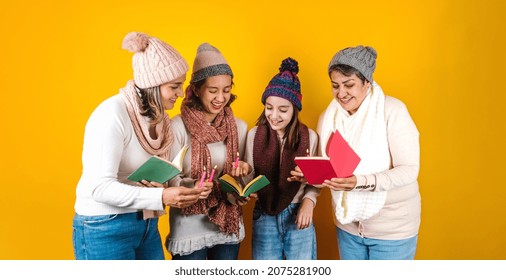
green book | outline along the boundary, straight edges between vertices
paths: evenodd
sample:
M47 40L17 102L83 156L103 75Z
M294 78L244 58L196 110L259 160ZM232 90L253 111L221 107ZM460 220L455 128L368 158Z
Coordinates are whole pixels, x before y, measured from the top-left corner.
M153 181L163 184L177 175L182 172L182 165L183 159L188 149L188 145L185 145L177 155L172 162L164 159L157 156L152 156L145 162L127 178L132 181L139 182L142 180L145 180L150 182Z
M256 192L270 184L270 181L264 175L260 175L255 178L245 186L241 187L239 183L231 176L226 174L217 179L220 183L221 189L227 192L235 192L243 197L247 197L251 194Z

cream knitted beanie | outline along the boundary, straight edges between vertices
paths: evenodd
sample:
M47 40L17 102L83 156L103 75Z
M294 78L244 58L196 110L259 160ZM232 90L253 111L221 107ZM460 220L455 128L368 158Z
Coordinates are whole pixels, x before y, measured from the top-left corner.
M149 88L158 86L173 80L185 74L190 69L185 59L171 46L155 37L151 37L147 34L136 32L130 32L125 37L122 44L122 48L135 53L132 62L134 73L134 80L136 85L140 88Z
M208 43L204 43L199 46L197 50L197 54L193 65L191 83L197 82L212 76L222 75L225 74L234 77L231 69L224 57L218 49Z

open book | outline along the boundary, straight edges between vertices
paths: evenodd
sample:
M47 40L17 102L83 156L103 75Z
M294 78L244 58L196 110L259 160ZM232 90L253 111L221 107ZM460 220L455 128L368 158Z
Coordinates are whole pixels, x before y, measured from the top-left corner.
M256 192L271 183L264 175L260 175L255 178L245 186L241 187L239 183L231 176L226 174L217 179L220 183L221 189L227 192L235 192L243 197L247 197L251 194Z
M188 145L185 145L171 162L157 156L152 156L130 175L127 179L138 182L142 180L145 180L150 182L153 181L163 184L177 175L182 171L182 163L185 155L189 147Z
M341 135L337 129L331 134L327 143L326 150L328 157L295 157L295 161L303 173L309 184L322 184L325 180L329 180L333 178L344 178L352 176L360 161L360 158L349 145Z

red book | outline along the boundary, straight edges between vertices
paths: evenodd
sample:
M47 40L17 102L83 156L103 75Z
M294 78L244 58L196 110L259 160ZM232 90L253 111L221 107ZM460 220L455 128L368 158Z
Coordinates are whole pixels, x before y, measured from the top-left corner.
M329 180L333 178L344 178L352 176L360 161L360 158L349 145L337 130L332 132L327 143L326 150L328 157L319 157L305 156L296 157L295 161L303 173L309 184L322 184L325 180Z

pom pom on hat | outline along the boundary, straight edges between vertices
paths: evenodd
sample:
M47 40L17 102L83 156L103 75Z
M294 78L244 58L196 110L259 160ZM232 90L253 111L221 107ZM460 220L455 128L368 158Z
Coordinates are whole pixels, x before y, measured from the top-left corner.
M123 40L122 44L122 48L131 52L137 52L144 51L148 45L149 43L149 37L147 34L136 32L131 32L127 34Z
M281 65L279 69L280 72L288 71L293 73L298 74L299 70L298 63L297 61L291 58L288 58L283 60Z
M302 110L302 106L301 102L302 98L299 79L297 75L299 71L298 62L294 59L288 57L282 61L281 65L279 68L280 73L279 73L273 77L267 86L262 96L262 102L265 106L266 99L270 96L275 96L283 98L288 100L300 111Z
M134 53L132 63L134 74L134 80L136 85L140 88L148 88L155 87L174 80L181 76L185 75L189 68L187 62L179 53L176 49L159 39L140 32L130 32L124 37L122 44L122 48Z

